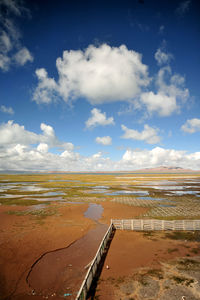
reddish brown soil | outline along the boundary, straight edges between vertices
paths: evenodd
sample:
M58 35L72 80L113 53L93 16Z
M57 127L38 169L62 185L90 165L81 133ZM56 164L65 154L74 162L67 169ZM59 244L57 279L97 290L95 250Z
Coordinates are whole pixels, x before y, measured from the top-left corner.
M141 215L148 211L148 209L147 208L128 206L120 203L112 202L103 202L102 205L104 209L102 216L103 217L99 220L103 223L105 223L109 224L111 219L124 219L133 218Z
M87 234L89 230L96 227L96 223L89 219L84 217L84 212L88 209L88 204L65 204L61 205L55 203L51 205L56 207L58 214L41 219L35 216L19 216L6 214L6 211L17 210L24 210L28 207L18 207L0 206L0 299L7 299L20 300L33 299L31 295L32 286L41 289L45 286L38 286L35 280L38 274L44 272L44 276L48 279L44 284L48 284L51 293L53 293L53 284L59 284L59 282L51 283L52 273L48 273L48 268L37 265L38 273L35 271L27 280L31 287L27 284L26 279L32 265L44 253L53 251L57 249L64 248ZM117 231L112 242L106 259L105 266L108 265L110 269L103 268L101 276L102 281L98 288L99 299L114 299L114 289L108 278L123 276L130 276L138 267L156 265L162 260L168 259L178 256L183 256L187 254L189 249L184 246L196 247L196 245L180 242L167 240L157 236L156 241L144 238L142 233L123 231ZM46 256L46 267L50 263L55 272L61 272L60 266L65 263L69 267L69 262L76 267L77 272L82 271L87 261L91 259L96 251L97 246L91 245L86 249L79 245L75 252L71 247L73 256L68 253L64 256L55 256L52 258ZM146 212L147 208L132 207L117 203L111 202L103 202L104 211L100 223L109 224L111 218L132 218ZM78 249L84 250L85 258L77 259L75 254ZM55 258L61 262L56 266L53 262ZM39 300L44 299L40 296L35 295L34 299ZM168 253L168 249L173 249L175 248L179 250ZM66 277L63 277L66 289L68 285L66 281ZM50 298L57 300L56 295ZM45 260L41 263L45 265ZM55 251L56 255L60 252ZM64 260L68 256L68 260Z
M65 247L86 234L87 231L94 226L92 220L85 218L83 215L89 204L67 205L60 207L57 205L60 216L50 216L41 220L36 217L30 216L23 216L9 215L4 212L10 210L24 210L28 207L21 208L0 206L0 217L1 221L0 226L0 291L0 299L4 299L9 296L24 293L29 293L30 291L25 279L33 263L44 253L53 250Z
M189 242L165 239L164 233L154 233L152 237L145 237L143 232L125 231L117 230L113 239L104 264L104 267L101 274L99 284L97 288L96 296L98 296L98 299L107 300L118 299L115 294L115 286L113 283L122 278L126 281L126 277L131 276L137 271L137 269L145 267L158 268L161 262L165 262L177 257L183 257L189 254L192 257L192 253L189 251L193 248L197 248L199 244L194 242ZM106 266L110 267L107 270Z

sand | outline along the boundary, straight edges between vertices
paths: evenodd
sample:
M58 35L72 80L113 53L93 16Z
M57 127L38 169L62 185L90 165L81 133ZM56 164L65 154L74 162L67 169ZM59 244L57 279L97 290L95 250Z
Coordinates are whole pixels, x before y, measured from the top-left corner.
M100 240L96 240L95 244L88 245L88 249L84 247L85 244L81 238L91 233L91 230L99 230L101 231L97 235L99 239L109 224L111 218L133 218L146 212L147 208L135 207L130 207L122 204L111 202L101 202L104 209L102 216L99 222L106 225L103 231L99 229L101 225L88 218L84 217L84 213L90 204L60 204L55 202L51 204L52 208L56 209L56 214L42 218L28 215L24 216L11 215L6 213L6 211L22 211L27 209L27 207L14 206L13 207L0 205L0 300L11 299L17 300L20 299L32 299L39 300L43 299L51 294L51 298L56 300L61 299L59 291L64 293L63 285L66 289L66 293L68 293L68 284L67 279L69 275L68 271L79 275L73 275L78 290L82 279L87 269L85 269L86 264L91 261L98 247ZM120 277L128 278L137 269L145 266L158 266L161 261L166 261L172 258L180 256L184 256L188 253L188 249L183 242L172 241L164 239L158 235L150 239L143 236L143 233L123 231L117 231L112 242L104 266L108 265L109 269L103 268L97 293L98 297L103 300L109 299L117 299L115 288L112 282L112 278L116 279ZM46 259L42 261L41 265L37 264L30 276L30 271L34 264L43 254ZM74 255L79 250L84 252L84 259L79 256ZM59 249L69 247L66 254L61 253ZM74 283L70 282L71 291L74 293L73 284ZM188 247L197 247L195 243L191 243ZM74 248L69 248L71 244L78 245ZM168 249L178 249L169 253ZM46 281L42 282L42 278L46 278ZM67 297L67 299L75 299L72 297ZM48 272L48 268L51 268L51 272ZM58 278L62 272L60 281ZM33 290L36 295L32 296ZM61 262L57 264L54 260ZM65 264L65 268L60 268ZM57 274L56 277L51 274ZM41 277L37 277L39 273Z

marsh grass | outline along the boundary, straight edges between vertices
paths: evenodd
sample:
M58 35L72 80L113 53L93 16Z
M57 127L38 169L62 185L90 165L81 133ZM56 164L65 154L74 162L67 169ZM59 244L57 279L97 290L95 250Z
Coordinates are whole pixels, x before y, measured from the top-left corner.
M167 249L167 252L170 254L174 252L177 252L178 250L178 248L171 248Z
M37 217L38 219L42 219L47 217L57 215L57 209L55 208L48 208L50 209L45 209L29 211L7 211L6 213L9 215L26 216L28 215Z
M178 261L178 266L176 267L180 270L183 270L188 271L186 270L194 271L198 271L196 270L200 271L200 262L194 259L184 258L186 259L180 259L182 260Z
M10 199L0 199L0 203L3 205L12 205L25 206L29 206L41 204L47 204L47 205L51 203L47 201L40 201L32 199L11 198L13 199L8 198Z
M193 281L195 280L191 279L181 276L173 276L170 278L178 284L186 284L184 285L189 286L193 283L195 282Z
M169 239L175 240L179 240L194 241L200 241L200 232L198 231L171 231L173 232L165 233L165 237Z

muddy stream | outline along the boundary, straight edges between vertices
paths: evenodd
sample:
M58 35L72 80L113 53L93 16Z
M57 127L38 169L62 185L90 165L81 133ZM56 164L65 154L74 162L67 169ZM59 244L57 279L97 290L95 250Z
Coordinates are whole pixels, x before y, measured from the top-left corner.
M96 222L96 227L88 232L86 235L66 247L66 248L54 250L43 254L32 266L26 278L27 283L31 290L32 295L34 295L34 299L49 299L47 298L56 299L75 299L78 291L85 276L89 265L95 255L99 245L109 225L102 224L98 222L101 216L103 209L101 205L90 203L88 210L84 213L85 217L92 219ZM24 299L30 299L28 298L23 298Z

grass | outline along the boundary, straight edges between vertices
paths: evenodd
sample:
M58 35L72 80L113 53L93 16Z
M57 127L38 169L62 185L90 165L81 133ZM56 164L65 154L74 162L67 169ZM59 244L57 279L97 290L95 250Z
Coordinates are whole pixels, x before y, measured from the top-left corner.
M183 259L178 262L178 269L183 270L200 270L200 263L197 261L196 260L187 258L188 259Z
M173 280L178 284L185 284L186 286L190 286L193 282L194 284L194 280L193 279L189 279L185 277L181 276L174 276L170 278Z
M48 208L50 209L45 209L29 211L7 211L6 213L10 215L25 216L29 215L34 216L40 219L45 218L49 216L52 216L57 214L57 209L53 208Z
M169 254L175 252L179 251L178 250L178 248L169 248L167 251Z
M200 241L200 232L198 231L172 231L174 232L165 233L165 237L169 239L175 240L179 240L194 241Z
M200 249L198 248L193 248L189 251L195 254L199 254L200 253Z
M10 198L6 199L0 199L0 203L3 205L11 205L28 206L42 204L50 204L50 202L46 201L40 201L32 199L27 199L11 198L13 199Z
M154 277L160 280L161 279L163 279L163 271L160 269L149 269L146 273L147 277L148 276Z

